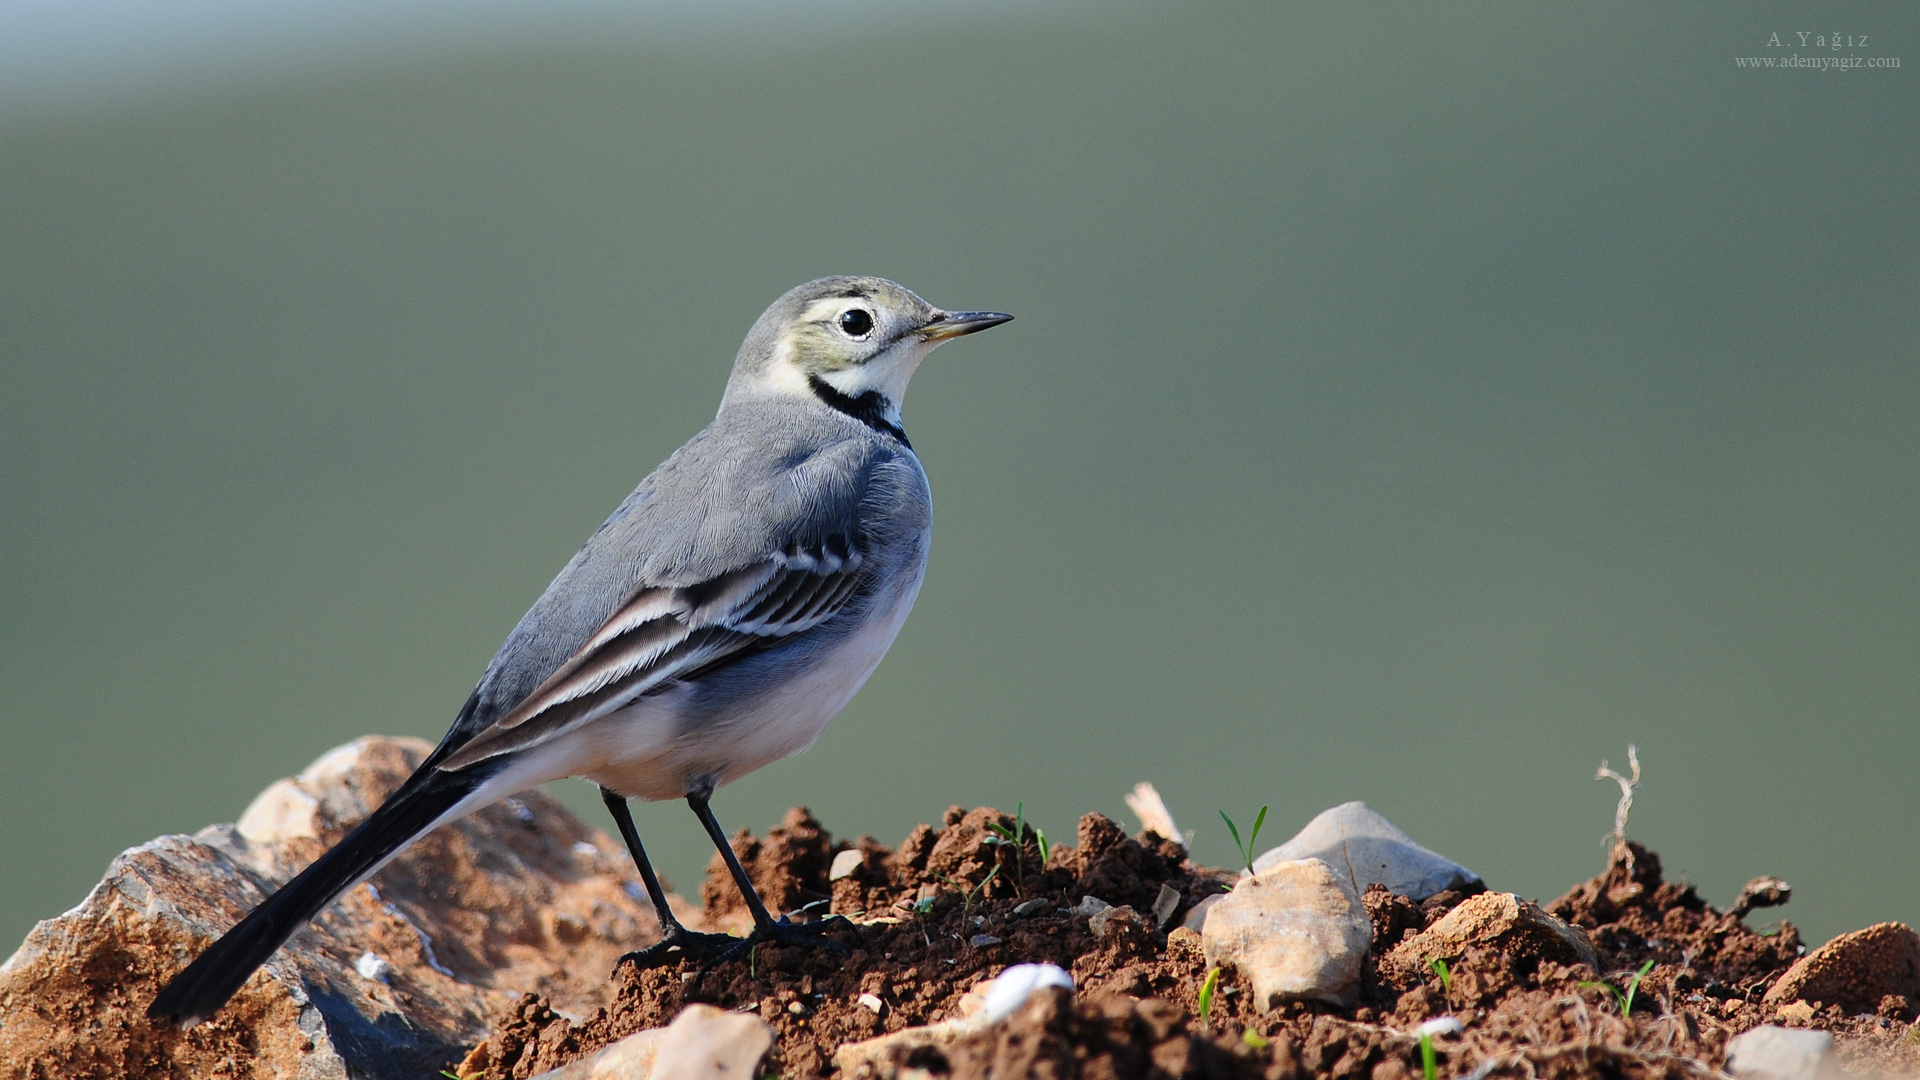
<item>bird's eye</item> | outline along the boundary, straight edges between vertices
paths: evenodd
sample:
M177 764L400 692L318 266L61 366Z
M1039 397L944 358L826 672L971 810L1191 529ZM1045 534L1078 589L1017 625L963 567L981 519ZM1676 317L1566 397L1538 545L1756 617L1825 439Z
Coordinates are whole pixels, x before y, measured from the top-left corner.
M854 308L843 313L839 318L840 328L848 335L855 338L865 337L873 328L873 319L870 313L864 309Z

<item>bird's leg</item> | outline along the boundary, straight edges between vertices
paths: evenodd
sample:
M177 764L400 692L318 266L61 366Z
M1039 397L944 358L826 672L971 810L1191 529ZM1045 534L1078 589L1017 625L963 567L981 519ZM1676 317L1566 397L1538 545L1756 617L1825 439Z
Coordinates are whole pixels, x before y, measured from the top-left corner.
M708 966L722 962L758 943L770 943L828 948L842 952L847 951L845 945L820 937L825 930L849 923L843 916L831 916L816 923L795 924L784 915L776 920L769 913L710 808L712 781L706 781L687 794L688 804L700 820L722 856L754 919L755 930L731 949L709 962Z
M663 937L651 947L623 955L618 963L634 962L644 969L678 960L675 952L702 958L718 955L738 944L738 940L728 935L699 933L687 930L672 913L662 886L644 851L626 798L602 786L602 796L632 857L655 909Z

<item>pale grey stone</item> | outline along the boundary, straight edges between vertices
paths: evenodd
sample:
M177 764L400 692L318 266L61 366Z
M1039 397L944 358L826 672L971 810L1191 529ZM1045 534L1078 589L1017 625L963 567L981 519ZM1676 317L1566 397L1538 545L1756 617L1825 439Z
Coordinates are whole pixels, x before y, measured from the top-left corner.
M1478 875L1424 847L1363 802L1353 801L1323 811L1289 841L1260 855L1252 864L1256 874L1280 862L1317 858L1348 878L1356 892L1363 893L1370 884L1382 884L1395 893L1420 901L1448 889L1461 889L1481 883Z
M1016 917L1026 917L1040 911L1050 903L1046 897L1040 897L1023 902L1014 908L1012 914Z
M1070 910L1070 914L1093 916L1112 907L1110 903L1090 895L1084 895L1080 903Z
M1733 1037L1727 1044L1728 1070L1733 1076L1757 1080L1815 1080L1832 1072L1833 1036L1827 1032L1763 1025Z

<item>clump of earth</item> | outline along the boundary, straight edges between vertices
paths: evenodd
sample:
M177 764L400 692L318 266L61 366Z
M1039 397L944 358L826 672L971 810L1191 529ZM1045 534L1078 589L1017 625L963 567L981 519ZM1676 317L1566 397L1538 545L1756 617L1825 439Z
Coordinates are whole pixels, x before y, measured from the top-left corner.
M1636 843L1617 843L1605 872L1546 905L1544 911L1585 932L1597 963L1573 962L1523 935L1471 944L1439 964L1412 964L1393 948L1428 929L1483 886L1413 900L1375 885L1364 895L1373 943L1351 1005L1306 1000L1261 1009L1241 972L1222 968L1201 1003L1211 970L1198 933L1182 924L1199 902L1229 890L1238 875L1193 864L1180 844L1149 831L1133 836L1098 813L1081 818L1075 844L1047 847L1011 814L952 807L938 826L921 825L892 849L868 837L836 841L805 809L795 809L763 839L741 832L732 843L770 907L806 919L842 914L851 922L829 933L847 952L767 945L703 973L693 961L647 970L621 965L611 1004L572 1020L536 994L523 997L456 1069L463 1080L523 1080L579 1059L632 1033L666 1024L691 1002L758 1014L778 1035L764 1072L788 1079L837 1076L837 1048L964 1014L968 990L1015 964L1052 963L1071 973L1076 989L1038 991L1011 1018L896 1056L897 1071L963 1080L1020 1077L1368 1078L1395 1080L1423 1075L1420 1025L1449 1017L1460 1025L1430 1039L1437 1076L1706 1077L1724 1071L1730 1037L1766 1023L1834 1032L1846 1066L1868 1072L1920 1073L1914 1000L1882 992L1869 940L1866 968L1789 972L1807 950L1790 922L1749 928L1748 911L1777 899L1760 878L1729 912L1711 906L1690 885L1664 880L1659 856ZM746 927L739 897L716 857L702 888L710 925ZM1912 932L1900 927L1882 949L1911 950ZM1791 983L1823 998L1769 996Z

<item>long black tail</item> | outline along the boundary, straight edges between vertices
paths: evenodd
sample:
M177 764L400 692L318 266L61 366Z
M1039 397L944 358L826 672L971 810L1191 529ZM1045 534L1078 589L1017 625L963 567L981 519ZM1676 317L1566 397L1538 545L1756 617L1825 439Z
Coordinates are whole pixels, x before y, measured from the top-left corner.
M481 767L456 773L439 772L429 764L347 836L252 911L167 984L146 1011L150 1019L171 1019L186 1027L212 1016L290 936L341 894L430 827L439 818L478 788L493 770Z

